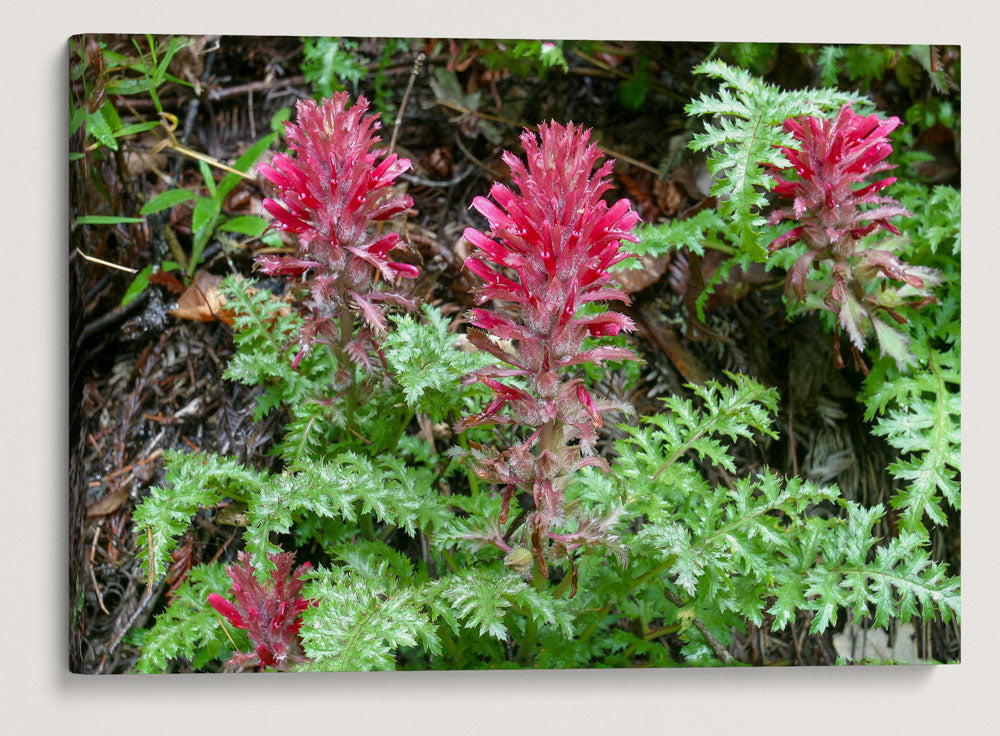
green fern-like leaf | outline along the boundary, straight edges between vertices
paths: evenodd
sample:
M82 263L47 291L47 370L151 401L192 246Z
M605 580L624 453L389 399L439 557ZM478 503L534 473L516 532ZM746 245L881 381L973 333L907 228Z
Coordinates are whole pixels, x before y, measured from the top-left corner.
M303 56L302 69L306 82L311 84L318 98L330 97L334 92L344 90L349 83L356 93L359 81L367 74L366 65L368 60L354 53L357 47L357 43L348 39L322 37L318 38L303 38Z
M771 63L775 58L779 47L777 43L742 42L740 43L726 43L721 45L720 53L733 61L740 66L749 69L757 74L764 74Z
M142 652L136 664L137 671L144 673L160 673L168 671L173 660L184 659L191 661L228 656L231 645L224 629L227 625L229 634L244 651L249 647L244 633L222 622L221 618L206 601L209 594L227 595L232 583L220 562L192 567L187 578L178 588L169 606L156 616L154 625L141 633Z
M302 319L289 309L289 305L265 290L255 288L254 282L229 276L219 286L227 300L227 307L234 312L234 337L237 349L223 376L250 386L264 386L264 392L259 398L254 413L256 421L284 402L293 413L306 411L303 405L310 400L325 395L337 366L330 352L321 348L311 351L294 370L291 365L299 349L297 339L302 328Z
M914 214L900 223L907 238L905 256L913 263L938 269L944 280L935 290L936 303L907 313L916 365L907 374L882 359L873 365L862 396L866 406L866 420L880 416L873 430L900 451L901 457L889 470L906 485L889 502L896 508L904 509L899 522L906 531L925 533L924 518L938 525L946 524L945 502L957 510L960 506L960 471L961 265L960 261L961 197L957 190L943 186L930 187L912 182L898 182L900 201Z
M901 459L891 465L889 471L908 484L890 500L893 507L901 509L900 526L907 531L926 533L923 524L925 514L934 524L947 525L942 500L956 509L960 508L960 487L957 477L961 467L961 422L960 355L957 351L942 353L920 346L920 353L926 348L926 360L922 361L923 370L914 371L913 375L896 375L893 380L874 387L868 397L868 420L892 401L897 406L879 419L872 431L878 436L882 436L902 454Z
M381 488L363 495L364 509L373 511L384 522L405 529L412 537L418 528L436 527L446 523L450 516L432 484L433 478L430 468L409 465L399 457L383 455L378 458L378 467L382 474Z
M828 45L822 47L819 52L817 58L817 65L820 72L820 81L827 86L835 86L839 73L839 65L845 54L845 49L841 46Z
M659 256L674 250L685 248L700 256L704 255L706 245L731 252L732 248L726 241L727 224L718 210L709 208L704 210L685 220L673 220L655 225L644 225L636 229L641 241L629 248L636 255L646 255ZM639 261L629 259L619 264L622 270L643 268Z
M927 243L934 251L947 252L956 257L961 249L961 195L958 190L947 186L935 186L927 200L926 210L920 212L915 206L913 220L920 229L917 240Z
M171 551L176 548L177 540L188 528L192 518L200 508L214 506L227 497L243 501L264 484L264 474L244 467L231 458L224 458L211 454L168 452L163 455L167 472L164 486L153 488L150 494L136 509L133 515L139 557L147 574L156 579L165 573Z
M914 616L929 617L938 612L945 622L961 614L959 580L948 576L943 564L932 562L925 548L927 541L923 535L906 532L877 549L874 560L868 561L869 552L877 540L872 535L873 526L885 514L882 505L867 510L851 502L847 521L829 525L820 539L821 559L806 575L808 607L818 612L810 630L816 633L836 624L838 607L849 607L857 620L873 616L874 625L885 627L890 618L897 618L904 623Z
M403 390L406 403L415 410L428 413L435 419L445 416L455 405L456 395L461 393L460 382L463 376L492 362L481 351L465 352L457 347L458 336L448 331L449 321L433 305L424 305L422 309L426 320L420 322L409 314L391 316L396 328L385 338L382 346L391 371Z
M244 536L247 550L252 554L254 568L259 571L273 568L267 556L282 551L270 538L272 533L289 533L297 512L306 511L320 518L342 518L352 522L356 520L354 505L357 495L354 490L354 478L335 466L316 463L308 465L302 472L273 477L261 489L248 509L248 524Z
M427 600L433 611L444 618L457 634L460 625L475 630L482 636L488 635L502 641L508 637L508 629L502 619L511 608L560 630L563 636L571 637L573 633L572 621L563 602L553 598L550 593L538 591L511 571L481 568L445 578L427 586Z
M703 95L685 107L686 114L713 116L716 122L706 122L705 131L695 136L689 147L696 151L713 150L708 161L709 170L718 178L711 192L720 198L720 212L731 221L731 229L741 249L762 263L766 258L766 251L759 236L765 220L759 213L766 204L764 193L772 189L774 181L764 167L768 164L781 167L789 165L778 147L794 145L794 138L781 127L785 119L802 115L826 114L849 102L861 106L865 101L857 95L829 89L812 89L785 91L766 83L743 69L730 66L719 60L710 60L695 68L693 72L721 80L715 96Z
M857 84L857 88L863 90L870 88L872 81L883 76L891 67L897 51L890 47L859 44L846 47L840 61L848 79Z
M328 569L322 568L308 574L309 581L303 589L303 596L315 603L302 614L301 635L305 652L312 660L308 669L325 671L389 670L395 667L394 653L398 648L420 644L432 653L440 653L440 644L435 627L423 606L418 590L406 586L390 573L388 566L384 563L367 575L350 572L337 568Z
M695 611L731 611L761 626L766 600L774 600L766 611L774 617L772 629L782 629L794 618L797 609L815 612L811 632L820 633L837 622L840 609L849 608L857 619L872 617L875 625L885 627L891 618L905 622L914 616L932 616L939 612L945 622L960 614L959 581L947 575L944 565L930 561L922 535L906 533L881 546L872 529L885 513L881 505L870 509L848 502L848 519L825 519L808 513L816 503L839 501L837 489L819 488L793 478L785 484L768 472L755 482L739 481L733 490L719 489L680 521L647 525L639 534L636 541L667 560L671 580L689 596Z
M869 510L843 501L837 489L817 487L798 478L783 480L769 471L712 488L689 457L693 453L732 474L735 470L726 440L749 436L752 429L769 432L776 396L748 379L735 377L735 386L725 388L711 383L698 390L702 408L675 397L669 401L670 414L649 418L616 444L622 456L612 470L629 495L626 503L639 530L627 543L634 557L630 570L637 576L623 588L613 581L603 583L608 601L629 594L620 611L646 622L652 609L679 623L687 654L706 664L708 639L685 628L693 615L724 645L731 627L747 620L762 626L765 612L773 616L773 629L784 628L802 610L815 612L813 631L821 631L836 622L839 610L849 608L859 617L873 615L876 625L885 626L888 620L940 614L946 619L959 613L958 580L947 575L943 565L931 562L917 535L907 532L886 544L873 535L874 526L884 513L880 506ZM664 586L676 587L675 595L686 602L681 611L654 600ZM828 514L838 506L847 508L847 519ZM590 619L589 628L606 626L600 619ZM591 492L612 493L598 486Z
M703 256L707 248L731 254L718 264L710 276L705 280L704 287L695 302L698 318L705 321L705 306L717 287L729 279L733 268L738 267L747 273L754 258L751 253L732 244L739 243L732 230L718 209L706 209L685 220L672 220L658 224L639 227L638 232L642 240L633 250L640 255L648 254L658 256L671 251L685 248L699 256ZM795 258L789 259L790 249L785 249L768 258L765 268L768 272L776 268L788 268ZM769 242L780 234L779 226L762 226L757 230L762 242ZM641 263L626 261L621 264L623 270L632 264L637 268L641 268Z
M341 518L354 523L358 510L365 514L373 513L381 522L403 529L412 536L416 534L416 529L444 523L450 516L430 485L429 470L410 467L397 457L381 456L374 461L352 452L345 452L332 461L308 463L299 471L274 477L262 487L248 511L249 522L244 538L258 570L271 569L267 554L281 550L269 540L272 533L289 533L297 512L306 511L324 518Z
M699 409L691 400L673 396L663 400L670 413L643 418L643 427L622 427L629 437L617 445L621 456L615 472L625 481L640 513L655 514L658 507L670 508L679 501L707 490L707 485L699 472L688 463L678 462L691 452L716 464L730 472L735 472L735 465L729 454L729 444L740 437L749 438L756 432L776 436L771 428L778 392L764 387L746 376L727 374L732 382L729 386L712 380L702 386L689 386L702 401ZM726 444L719 438L728 438Z
M284 428L284 435L279 444L279 452L286 463L292 466L301 467L313 459L321 459L331 451L337 450L337 440L343 438L343 416L336 408L319 401L305 401L290 411L291 416Z
M676 583L691 597L707 597L723 609L737 610L759 624L763 598L785 561L799 519L809 506L838 498L837 489L821 488L794 478L784 483L774 474L767 472L755 481L740 479L732 490L720 486L712 494L701 497L696 505L676 520L648 525L638 534L637 541L656 550L659 556L672 562L669 572ZM752 594L740 589L741 584L754 583Z
M345 569L356 575L377 577L385 567L395 576L402 580L413 579L415 574L413 564L405 554L378 540L367 541L363 540L343 544L332 552L343 565Z

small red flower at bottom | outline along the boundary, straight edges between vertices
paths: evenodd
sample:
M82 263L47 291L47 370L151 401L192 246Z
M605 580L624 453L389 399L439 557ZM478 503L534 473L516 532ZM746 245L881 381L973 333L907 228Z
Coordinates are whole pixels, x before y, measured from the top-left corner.
M249 666L287 670L290 664L309 661L302 653L298 633L301 623L300 615L311 603L299 596L303 583L299 577L312 567L308 561L291 572L294 556L290 553L270 554L269 558L275 565L269 585L260 585L255 576L248 552L239 552L237 564L228 566L227 573L233 580L232 592L235 598L235 604L215 593L208 595L207 602L234 626L245 630L254 646L253 652L235 653L229 661L230 665L241 669Z

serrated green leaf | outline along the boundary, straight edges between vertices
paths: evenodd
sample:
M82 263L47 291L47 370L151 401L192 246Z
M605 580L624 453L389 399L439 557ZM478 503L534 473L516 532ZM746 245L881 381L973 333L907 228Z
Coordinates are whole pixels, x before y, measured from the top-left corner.
M907 335L891 327L880 319L872 317L871 321L877 337L882 355L889 355L895 362L899 370L905 370L905 366L913 362L916 358L909 349L911 338Z
M228 626L207 602L208 595L214 593L225 596L229 593L232 582L219 562L192 566L186 580L176 589L172 600L165 610L156 616L151 628L141 632L141 655L136 663L136 670L141 673L167 673L172 660L187 659L197 667L203 666L208 660L228 656L231 636L242 650L250 649L246 635L239 630Z
M961 428L960 355L958 351L947 354L918 346L920 363L910 375L871 376L868 382L866 419L870 419L877 413L884 413L872 430L875 435L883 437L901 453L901 458L890 466L889 471L906 484L891 499L892 507L904 510L900 517L900 526L910 532L926 534L923 519L925 515L935 524L943 526L948 522L941 501L960 509L961 498L958 478L961 468ZM891 403L896 407L885 411Z
M87 133L97 139L100 143L114 151L118 151L118 143L111 127L102 113L99 109L97 112L86 114L86 129Z
M435 420L454 407L457 395L462 393L461 380L465 375L494 361L479 351L473 353L460 350L457 345L458 336L448 330L450 323L433 305L423 305L424 321L418 321L408 314L391 316L396 328L384 339L383 346L388 364L403 390L407 404L414 409L431 414Z
M357 46L355 42L345 39L323 37L319 38L302 38L304 58L302 68L306 82L311 84L319 97L330 97L334 92L344 90L349 83L356 92L358 83L366 74L365 61L353 53Z
M164 454L164 464L167 470L164 486L152 489L150 494L133 512L138 553L145 572L155 579L163 575L178 538L187 530L192 518L199 508L218 504L225 497L246 501L249 494L262 487L264 479L262 474L242 466L232 458L223 458L213 454L187 454L170 451Z
M303 590L303 596L315 602L303 612L300 634L305 652L313 660L304 668L322 671L390 670L395 668L394 652L401 647L421 644L432 653L440 653L440 645L436 631L421 603L418 593L395 579L384 565L371 576L351 574L337 568L319 569L306 575L309 579Z

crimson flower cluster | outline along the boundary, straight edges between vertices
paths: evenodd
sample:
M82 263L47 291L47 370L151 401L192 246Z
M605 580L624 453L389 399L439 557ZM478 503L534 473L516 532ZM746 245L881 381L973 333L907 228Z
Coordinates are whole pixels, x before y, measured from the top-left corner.
M277 154L259 172L277 188L277 197L264 199L263 206L275 219L271 227L297 235L299 250L294 256L264 255L257 257L257 268L270 275L305 276L311 293L313 312L303 328L301 359L317 338L338 346L352 358L371 369L370 355L374 334L386 331L385 302L393 302L412 309L412 300L402 294L374 283L377 271L387 284L394 285L402 278L417 278L417 267L392 260L389 253L400 244L397 232L370 233L371 223L386 220L412 206L412 198L393 194L391 188L397 178L411 167L410 161L372 148L381 139L374 134L380 127L377 114L367 113L369 102L362 96L350 107L348 93L340 92L320 104L308 99L296 104L296 123L286 122L285 133L292 154ZM368 327L349 337L334 321L348 319L352 309L359 309Z
M608 466L592 454L597 428L603 424L602 413L621 404L593 397L579 378L564 378L560 369L580 363L638 359L628 348L601 346L584 349L584 339L634 330L633 321L614 310L576 316L583 305L614 300L628 303L628 297L612 281L610 267L632 255L622 251L622 241L638 242L632 230L640 218L626 198L609 206L600 198L610 187L611 160L592 171L604 154L590 140L590 130L553 122L539 127L539 139L528 130L521 134L527 165L509 151L503 154L514 188L495 182L490 192L492 200L477 196L471 204L491 225L487 233L468 227L463 235L480 252L466 259L465 266L484 281L476 292L476 303L499 302L500 307L471 309L468 339L504 363L475 372L468 380L480 381L492 390L493 398L482 412L459 422L458 431L489 423L513 423L533 430L525 440L503 451L476 448L477 473L487 481L505 485L499 523L505 524L515 488L530 491L535 505L528 524L534 556L543 575L548 575L543 543L555 542L564 555L582 545L614 540L608 526L582 519L575 534L557 534L551 529L563 522L563 493L571 473L585 465ZM511 554L510 532L496 533L489 541ZM524 389L501 380L519 376ZM511 341L511 350L504 349L491 338Z
M783 123L802 149L781 148L791 165L785 169L775 169L777 195L793 200L791 209L779 209L770 214L771 225L788 219L798 224L772 242L768 250L772 252L801 241L808 247L788 271L786 288L809 306L832 311L838 319L834 354L838 367L843 367L839 347L839 328L845 329L850 337L856 364L866 372L860 353L864 346L864 331L872 325L883 348L899 360L904 357L906 338L875 316L880 310L902 325L906 319L895 309L904 303L917 308L935 300L925 289L937 283L939 276L933 269L911 266L890 251L900 242L886 238L874 245L862 239L880 228L899 236L900 230L890 222L891 218L910 215L895 199L881 194L897 177L886 177L855 189L873 175L895 167L886 161L893 148L887 136L901 123L897 116L883 120L877 115L861 116L846 105L831 120L811 117L790 118ZM831 261L830 277L821 276L817 268L822 261ZM889 288L885 278L905 282L905 288ZM793 169L798 178L787 176Z
M208 595L207 602L234 626L246 630L254 648L250 653L234 653L228 664L238 668L252 666L286 670L290 664L308 661L302 653L298 633L301 623L300 615L310 604L299 595L303 585L300 576L312 567L308 561L291 572L294 557L293 553L276 553L268 556L276 567L272 570L269 585L261 585L255 577L249 554L242 551L238 554L238 562L227 567L227 573L233 580L232 588L235 604L215 593Z

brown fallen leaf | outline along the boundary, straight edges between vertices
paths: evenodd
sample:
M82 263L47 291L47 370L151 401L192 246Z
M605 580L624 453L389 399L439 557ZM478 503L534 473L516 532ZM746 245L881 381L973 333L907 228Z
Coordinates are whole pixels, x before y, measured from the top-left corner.
M226 298L218 288L223 278L198 269L192 282L180 297L176 308L169 313L176 317L194 321L207 322L218 320L232 327L234 323L235 313L226 307ZM274 312L274 316L267 321L268 326L274 318L287 316L291 311L291 307L286 303ZM248 293L253 294L259 290L249 286Z
M179 298L177 308L169 312L175 317L194 321L207 322L218 320L225 322L229 327L233 325L234 317L233 313L225 308L226 300L223 294L219 291L218 287L222 280L221 276L214 275L203 270L199 270L195 273L193 281Z
M627 294L632 294L638 292L659 281L666 271L671 259L671 254L667 253L657 257L646 255L641 256L638 261L628 261L630 268L620 271L613 272L613 277Z
M201 96L200 82L204 67L204 61L207 45L217 43L219 36L205 35L192 38L178 49L169 64L170 72L176 76L191 82L194 87L196 95Z
M122 488L116 492L110 493L103 498L89 505L86 509L86 517L91 518L108 515L116 511L129 496L129 490L126 488Z
M161 140L151 132L142 133L137 139L132 139L132 143L124 152L126 167L130 177L139 178L147 172L157 172L165 170L168 166L167 155L162 152L162 147L157 148Z
M712 376L698 357L687 350L669 323L658 318L654 311L641 307L633 313L636 317L637 333L640 337L650 339L665 352L680 374L688 383L703 384Z
M165 271L157 271L149 276L149 283L164 286L171 294L179 294L183 293L186 287L173 273Z
M662 216L670 218L676 217L684 207L687 201L686 197L681 191L677 184L671 181L658 178L653 181L653 194L657 208Z
M653 187L652 178L648 172L642 171L633 176L623 172L616 172L616 176L633 200L635 210L638 211L643 221L648 222L654 222L659 216L659 210L650 193Z

